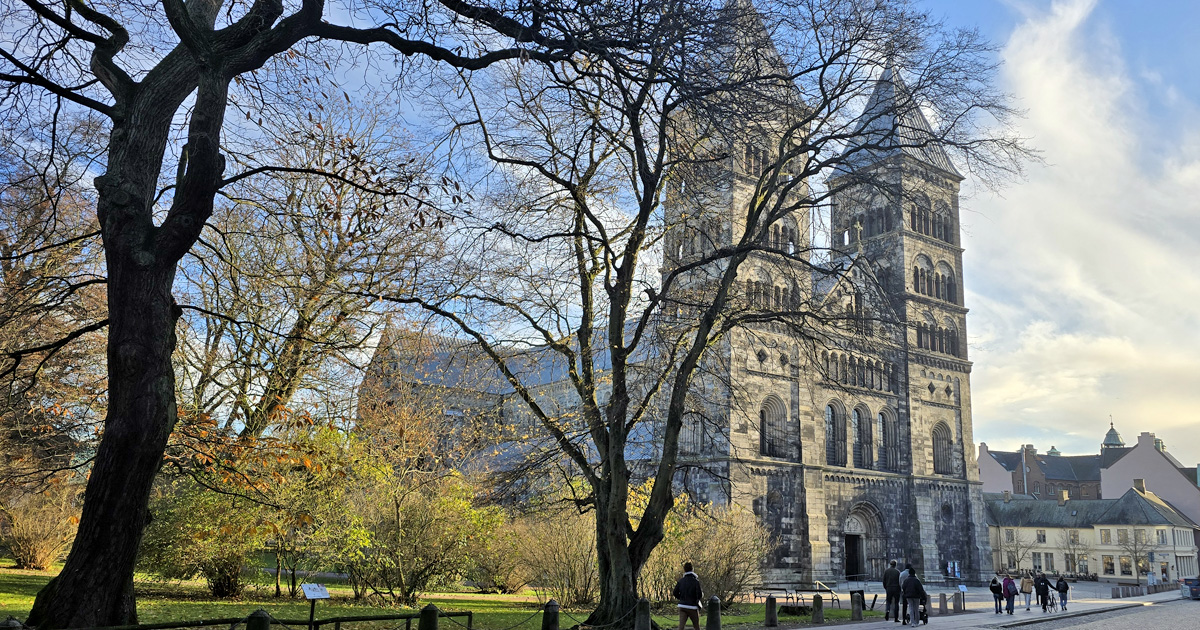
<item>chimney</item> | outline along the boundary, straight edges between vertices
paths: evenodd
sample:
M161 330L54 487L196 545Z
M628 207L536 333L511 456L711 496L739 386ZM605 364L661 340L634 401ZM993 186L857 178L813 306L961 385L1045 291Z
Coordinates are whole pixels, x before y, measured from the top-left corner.
M1011 501L1012 497L1012 492L1008 490L1004 490L1003 493L1003 497L1004 503L1008 503Z
M1146 488L1145 480L1141 478L1135 478L1133 481L1133 488L1139 492L1144 494L1147 491Z
M1069 499L1069 494L1067 489L1063 489L1058 491L1058 505L1063 506L1067 503Z

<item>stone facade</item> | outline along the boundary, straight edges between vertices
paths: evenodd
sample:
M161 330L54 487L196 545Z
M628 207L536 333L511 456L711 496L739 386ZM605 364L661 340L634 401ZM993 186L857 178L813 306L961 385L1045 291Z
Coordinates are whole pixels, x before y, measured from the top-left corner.
M808 260L809 217L785 215L765 233L769 252L752 254L738 272L749 308L812 309L825 322L820 332L797 335L781 323L759 323L732 332L722 346L710 350L710 372L695 386L708 392L704 417L691 431L728 437L691 449L692 458L722 471L691 486L703 499L732 501L754 511L781 541L763 581L777 585L879 578L890 559L913 563L928 580L941 581L953 565L963 580L974 581L991 568L981 486L974 457L962 274L958 198L960 177L941 149L875 151L871 160L830 183L834 193L828 220L835 244L831 262ZM738 222L755 191L757 149L749 145L731 173L707 174L709 210L700 218L667 215L682 236L667 240L667 271L713 244L724 246L739 242L746 228ZM904 86L887 72L867 107L888 107ZM929 129L918 109L912 108L894 126Z

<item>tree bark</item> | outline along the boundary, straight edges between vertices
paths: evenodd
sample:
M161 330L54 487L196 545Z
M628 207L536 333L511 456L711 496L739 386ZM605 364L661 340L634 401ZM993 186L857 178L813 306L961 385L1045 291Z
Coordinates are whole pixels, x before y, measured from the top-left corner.
M178 311L171 296L174 266L165 269L157 265L139 267L133 260L110 256L108 290L110 319L107 357L110 375L109 406L104 432L87 486L79 530L63 570L38 595L26 624L46 628L63 628L137 623L133 586L134 567L144 528L149 523L148 500L170 432L175 423L174 375L171 360L176 341L174 332Z

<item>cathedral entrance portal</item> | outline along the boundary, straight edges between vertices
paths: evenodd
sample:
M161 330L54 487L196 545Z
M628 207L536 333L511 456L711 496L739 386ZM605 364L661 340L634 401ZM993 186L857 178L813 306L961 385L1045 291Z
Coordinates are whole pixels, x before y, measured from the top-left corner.
M846 556L846 578L849 580L865 580L868 576L863 560L863 539L861 535L857 534L846 534L845 538Z
M885 553L886 544L883 536L881 524L874 507L868 504L860 504L851 511L845 522L843 532L843 541L844 577L848 580L872 580L881 578L886 562Z

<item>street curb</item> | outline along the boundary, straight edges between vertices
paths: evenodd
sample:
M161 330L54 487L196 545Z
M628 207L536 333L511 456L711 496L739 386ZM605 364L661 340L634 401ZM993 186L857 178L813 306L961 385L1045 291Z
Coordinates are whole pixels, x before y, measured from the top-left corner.
M1074 618L1145 606L1152 602L1137 602L1124 604L1102 608L1086 610L1061 614L1057 614L1051 617L1042 617L1017 621L995 626L997 628L1010 628L1043 623L1054 620Z

